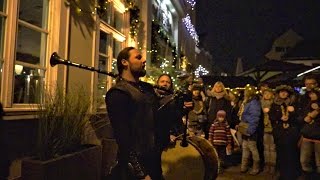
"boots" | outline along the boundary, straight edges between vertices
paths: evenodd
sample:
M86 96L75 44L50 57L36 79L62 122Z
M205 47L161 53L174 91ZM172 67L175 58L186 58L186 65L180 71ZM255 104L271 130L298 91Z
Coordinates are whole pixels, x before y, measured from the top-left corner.
M273 175L274 173L275 175L275 165L270 165L269 168L269 174Z
M255 161L254 160L252 169L249 174L252 175L256 175L260 172L259 165L259 161Z
M263 173L267 173L267 175L270 171L271 167L269 164L265 164L264 166Z
M241 168L240 172L242 173L246 173L248 170L248 162L246 162L242 161L241 166Z

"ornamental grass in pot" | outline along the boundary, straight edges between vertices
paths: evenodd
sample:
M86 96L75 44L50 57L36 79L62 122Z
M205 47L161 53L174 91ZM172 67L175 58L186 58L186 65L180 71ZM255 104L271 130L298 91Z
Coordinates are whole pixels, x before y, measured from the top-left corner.
M53 91L45 91L42 103L38 105L38 136L36 152L34 157L30 158L24 159L22 163L22 179L30 179L34 180L41 179L60 179L58 180L66 179L70 180L74 179L81 180L92 180L100 178L101 164L101 146L84 144L84 140L86 135L86 130L90 125L90 97L83 88L76 88L72 89L66 93L62 88L58 87Z

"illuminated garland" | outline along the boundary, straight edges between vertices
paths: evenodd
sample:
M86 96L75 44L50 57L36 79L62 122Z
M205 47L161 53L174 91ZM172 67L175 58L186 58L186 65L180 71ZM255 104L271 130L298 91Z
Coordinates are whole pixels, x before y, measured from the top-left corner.
M197 46L199 43L199 38L196 31L194 26L191 21L190 15L188 13L185 18L182 18L182 22L186 25L185 26L187 29L189 33L194 40Z
M139 28L141 23L140 16L140 10L138 6L136 4L134 0L126 0L127 8L130 14L130 34L131 38L135 38L137 36Z
M97 2L97 6L95 6L93 10L91 9L87 9L80 7L80 5L79 0L69 0L66 2L69 2L72 7L74 7L76 12L81 15L82 14L89 14L96 15L96 14L100 16L101 18L106 12L107 14L107 8L109 1L110 0L98 0Z
M169 36L166 32L156 20L154 20L152 21L151 48L151 61L152 63L160 65L160 63L162 60L164 58L159 55L160 49L159 41L163 41L173 50L171 51L173 59L172 64L174 66L175 66L177 61L177 55L176 48L175 44L171 41Z

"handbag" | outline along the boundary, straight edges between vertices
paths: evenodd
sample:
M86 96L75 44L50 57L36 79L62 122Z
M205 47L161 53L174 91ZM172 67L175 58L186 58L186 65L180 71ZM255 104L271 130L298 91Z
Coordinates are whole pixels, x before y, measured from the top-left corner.
M249 123L248 123L241 121L238 126L238 130L241 134L246 135L248 136L249 134L247 132L248 126L249 128Z

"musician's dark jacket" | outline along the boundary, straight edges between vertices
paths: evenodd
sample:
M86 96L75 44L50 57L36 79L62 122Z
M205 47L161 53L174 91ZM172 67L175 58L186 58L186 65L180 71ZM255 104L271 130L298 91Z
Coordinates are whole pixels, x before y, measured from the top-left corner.
M146 175L150 175L152 179L156 180L161 178L161 161L160 150L156 143L155 117L159 104L157 97L152 86L148 83L142 82L135 83L120 79L115 86L108 91L106 95L106 100L107 110L118 146L118 173L121 177L118 176L114 179L143 179Z
M183 132L183 124L182 120L183 112L183 97L178 94L174 94L173 92L159 93L157 93L158 92L160 92L156 89L157 97L158 95L159 100L160 108L157 113L156 120L157 118L156 125L156 135L157 145L159 145L161 151L162 150L164 149L169 145L170 141L170 135L178 136L182 134Z

